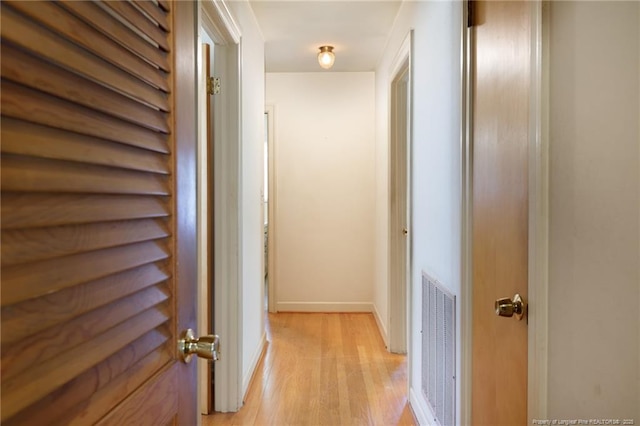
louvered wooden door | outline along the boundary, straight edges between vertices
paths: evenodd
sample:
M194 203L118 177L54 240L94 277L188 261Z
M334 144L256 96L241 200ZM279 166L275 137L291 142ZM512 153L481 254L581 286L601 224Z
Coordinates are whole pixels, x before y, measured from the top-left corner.
M178 362L176 334L195 323L195 70L194 3L157 1L79 2L2 1L1 7L1 109L1 232L2 287L1 292L1 419L3 424L49 425L54 424L192 424L196 423L195 365Z

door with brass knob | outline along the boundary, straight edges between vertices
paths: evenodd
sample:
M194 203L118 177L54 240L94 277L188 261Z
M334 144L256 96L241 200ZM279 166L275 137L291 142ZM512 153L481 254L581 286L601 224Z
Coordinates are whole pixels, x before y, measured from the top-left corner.
M515 294L513 299L507 298L501 298L496 300L495 305L495 311L498 316L507 317L511 317L515 316L517 320L522 320L523 317L526 316L527 310L527 305L526 303L519 294Z
M528 359L528 340L527 321L508 320L500 316L523 318L527 310L524 300L504 298L518 293L525 300L528 293L528 163L531 108L531 46L533 41L531 28L533 4L529 2L475 0L468 2L472 9L469 48L469 146L472 164L470 189L471 193L472 296L471 319L471 415L461 423L477 426L524 426L532 423L527 417Z
M180 358L185 363L189 363L193 355L207 360L218 361L220 357L219 336L217 335L207 335L197 338L196 338L193 329L188 329L182 333L180 338L178 341L178 350Z

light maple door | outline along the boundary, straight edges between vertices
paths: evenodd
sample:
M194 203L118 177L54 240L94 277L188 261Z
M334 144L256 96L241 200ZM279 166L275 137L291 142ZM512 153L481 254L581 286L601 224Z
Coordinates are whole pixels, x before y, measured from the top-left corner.
M473 149L472 260L473 264L472 425L527 425L527 321L496 316L494 306L495 299L513 296L518 293L527 299L528 225L528 158L531 26L529 1L475 1L472 34L472 137Z
M2 77L1 168L1 310L1 420L3 425L105 424L126 425L196 424L195 365L179 361L176 336L185 328L195 328L196 239L195 230L195 64L194 3L158 1L81 2L71 1L47 2L3 1L1 5L1 73Z

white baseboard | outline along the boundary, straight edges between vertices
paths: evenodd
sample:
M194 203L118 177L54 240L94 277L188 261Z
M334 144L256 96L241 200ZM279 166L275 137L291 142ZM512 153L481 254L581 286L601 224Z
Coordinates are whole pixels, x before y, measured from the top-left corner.
M245 373L243 377L242 393L243 397L243 402L245 398L246 400L246 395L249 389L252 380L256 372L256 369L263 355L266 351L267 344L266 331L261 337L260 342L255 351L251 359L250 367Z
M385 345L386 348L389 349L388 335L387 332L385 325L381 318L376 306L374 304L373 306L373 314L381 336Z
M277 312L358 312L365 312L369 313L373 312L373 304L369 302L277 302Z
M420 394L416 392L413 386L410 390L410 404L412 409L420 426L436 426L435 420L434 422L435 417L432 413L425 400L421 396Z

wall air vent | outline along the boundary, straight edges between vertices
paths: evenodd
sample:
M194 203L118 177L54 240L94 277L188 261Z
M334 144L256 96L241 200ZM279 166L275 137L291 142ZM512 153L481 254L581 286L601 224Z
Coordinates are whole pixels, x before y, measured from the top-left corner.
M455 399L456 394L455 385L455 296L451 293L438 282L423 271L422 284L422 391L435 417L435 422L441 426L455 426Z

